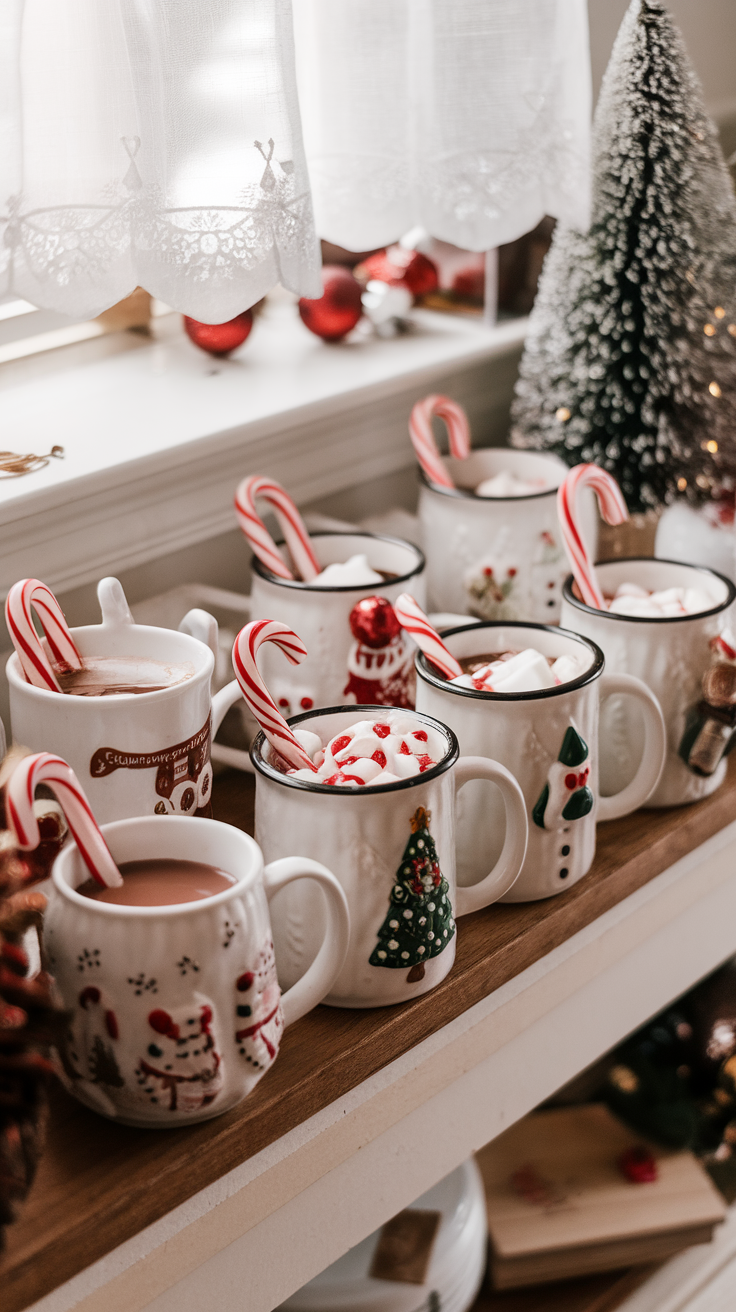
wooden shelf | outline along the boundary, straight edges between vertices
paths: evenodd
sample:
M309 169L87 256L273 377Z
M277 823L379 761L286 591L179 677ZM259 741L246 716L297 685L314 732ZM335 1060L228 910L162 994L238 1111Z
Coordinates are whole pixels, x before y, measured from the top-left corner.
M0 1265L3 1312L19 1312L176 1208L377 1075L418 1045L449 1030L485 999L546 959L570 940L728 825L736 814L736 757L723 787L710 798L691 807L645 812L599 827L598 851L592 872L565 895L538 903L492 907L460 921L456 963L449 977L431 993L405 1006L355 1012L321 1007L286 1031L277 1063L247 1100L233 1111L207 1123L181 1130L141 1131L107 1122L60 1092L55 1096L47 1148L30 1198L18 1223L9 1229L6 1253ZM218 779L214 805L219 816L248 828L252 816L251 781L233 773ZM726 955L726 939L712 951ZM598 969L603 972L608 960L602 951ZM707 954L698 968L711 968ZM530 1096L535 1096L535 1081L529 1080Z

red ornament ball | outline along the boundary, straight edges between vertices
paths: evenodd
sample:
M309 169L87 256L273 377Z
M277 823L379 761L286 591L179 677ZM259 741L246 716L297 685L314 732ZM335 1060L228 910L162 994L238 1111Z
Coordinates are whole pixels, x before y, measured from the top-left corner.
M405 286L416 297L424 295L436 290L439 284L439 276L437 267L433 261L419 251L407 250L398 245L393 245L387 249L370 256L359 266L359 276L366 281L373 279L393 285Z
M184 328L191 341L202 350L214 356L226 356L244 342L250 334L253 324L253 312L248 310L229 321L221 324L208 324L183 316Z
M381 596L370 596L359 601L352 609L349 619L350 627L354 638L370 648L379 649L388 645L400 632L401 626L389 601Z
M298 303L299 313L304 324L311 332L325 340L339 340L354 328L362 316L361 286L351 272L342 266L328 266L322 268L323 296L317 299L301 298Z
M618 1160L619 1169L625 1178L631 1182L636 1184L654 1182L658 1177L658 1169L656 1160L651 1151L645 1145L636 1145L623 1152Z

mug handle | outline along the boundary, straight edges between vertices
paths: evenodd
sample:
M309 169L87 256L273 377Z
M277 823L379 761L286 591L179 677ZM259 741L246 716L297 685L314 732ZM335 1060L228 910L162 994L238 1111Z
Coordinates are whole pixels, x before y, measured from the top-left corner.
M619 792L607 797L599 796L596 818L597 822L615 819L629 814L645 803L658 784L665 762L667 743L665 723L658 699L642 681L632 675L611 673L602 675L599 686L601 699L619 693L635 698L640 704L644 720L645 735L642 759L634 778Z
M336 877L323 865L309 858L289 857L273 861L264 869L264 882L266 897L269 903L277 892L288 884L301 878L313 879L322 887L325 898L327 917L325 935L317 956L302 977L283 994L281 999L285 1026L290 1025L315 1007L329 993L343 966L348 950L350 931L350 917L346 896Z
M484 908L505 894L511 887L520 873L525 857L528 838L528 823L525 799L518 782L506 767L496 761L483 757L464 757L459 760L455 769L456 792L472 779L484 779L496 784L501 793L505 811L506 829L504 844L498 860L488 875L474 885L456 888L455 917Z
M216 619L208 612L200 608L192 608L181 620L178 627L179 631L197 639L210 648L217 664L219 647L219 629ZM242 694L237 680L232 680L215 694L212 699L212 739L216 736L226 713Z
M102 624L106 626L132 625L134 620L128 604L122 584L116 577L108 576L99 581L97 588L97 595L102 617Z
M212 699L212 738L214 739L227 711L234 705L243 694L237 679L233 679L215 694Z

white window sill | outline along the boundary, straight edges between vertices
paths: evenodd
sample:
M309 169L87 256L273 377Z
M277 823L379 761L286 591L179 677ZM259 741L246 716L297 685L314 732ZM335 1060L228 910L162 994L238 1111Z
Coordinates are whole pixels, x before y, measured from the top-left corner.
M407 467L413 462L406 424L412 402L432 387L446 388L481 412L494 386L489 361L518 354L527 321L513 320L490 329L473 320L417 311L412 333L389 341L377 339L327 346L304 330L291 304L274 301L257 321L249 341L229 360L217 361L195 349L182 333L178 315L159 322L156 341L90 342L39 360L5 366L0 382L3 447L20 452L47 452L54 443L63 446L66 458L28 476L0 481L0 590L4 593L19 576L36 575L61 592L227 531L235 526L232 502L236 482L250 471L267 472L284 483L301 504Z

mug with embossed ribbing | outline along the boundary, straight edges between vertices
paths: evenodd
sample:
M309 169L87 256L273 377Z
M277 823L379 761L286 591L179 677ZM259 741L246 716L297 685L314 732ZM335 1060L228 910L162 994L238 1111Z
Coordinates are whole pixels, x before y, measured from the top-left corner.
M215 620L200 611L191 611L182 622L185 632L135 624L119 581L105 578L97 587L103 623L71 630L80 655L98 669L100 660L107 662L134 687L137 679L160 676L167 686L113 695L83 695L39 688L26 681L16 653L7 662L13 740L34 752L47 751L61 755L74 769L100 823L153 813L163 815L210 814L213 772L210 760L211 742L228 708L242 695L236 680L211 697L214 654L205 638L214 641Z
M603 651L609 671L639 677L659 699L667 730L667 756L659 783L647 805L665 807L693 802L711 794L723 783L726 771L725 750L731 745L733 730L729 705L709 708L704 697L703 678L714 662L713 644L732 621L736 588L730 580L707 568L649 558L611 560L596 565L596 575L604 595L613 595L621 584L633 583L648 591L658 592L673 588L695 589L706 593L713 603L704 611L668 617L635 617L588 607L576 593L571 575L563 587L562 624L597 643ZM608 748L602 781L608 792L621 788L632 777L643 754L643 727L636 708L628 698L612 697L602 711L601 726ZM692 729L710 717L715 728L720 717L725 735L705 770L697 767L690 750Z

